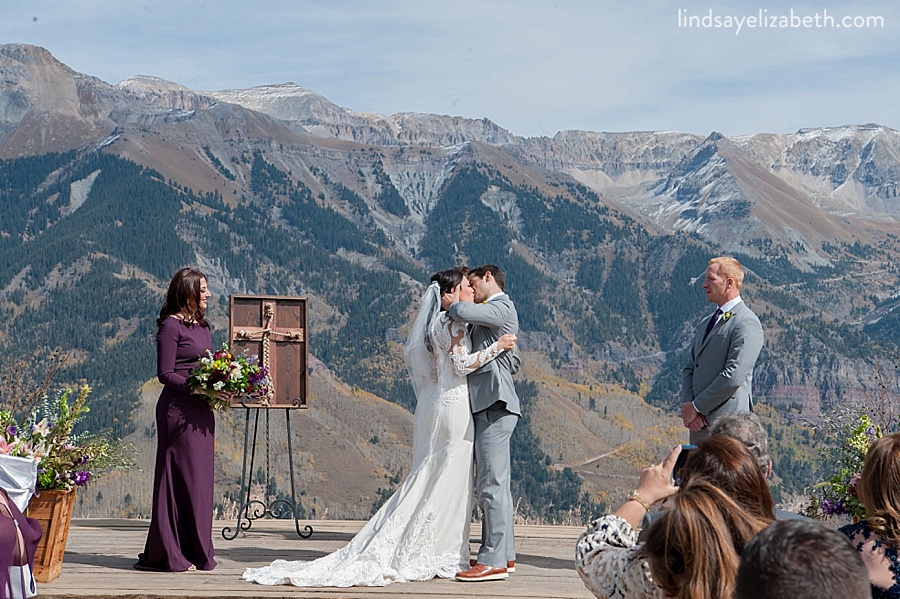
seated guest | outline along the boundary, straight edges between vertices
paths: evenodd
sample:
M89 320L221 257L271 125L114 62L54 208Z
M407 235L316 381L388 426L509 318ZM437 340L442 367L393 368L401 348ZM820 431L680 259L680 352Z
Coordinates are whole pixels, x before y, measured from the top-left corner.
M768 447L768 434L756 413L744 411L725 415L720 418L710 425L710 434L721 434L741 441L751 452L757 460L766 477L770 478L772 471L772 464Z
M763 472L759 467L755 457L739 440L723 435L713 435L698 442L697 448L691 451L682 469L681 475L683 486L695 478L703 478L712 482L732 498L746 510L764 519L772 520L775 512L774 501Z
M900 559L897 554L900 547L900 432L878 439L868 450L856 489L858 496L866 511L866 520L844 526L840 530L851 540L851 544L857 549L866 568L871 586L873 599L900 598Z
M747 511L721 488L709 480L693 476L671 499L671 506L650 526L645 544L640 552L648 561L653 580L663 591L663 597L674 599L721 599L733 597L740 556L746 545L772 521L772 516L763 517Z
M868 575L859 555L841 533L821 523L807 519L778 521L759 533L743 550L738 570L735 599L861 599L871 597Z
M768 434L756 413L744 411L725 415L714 422L709 427L711 435L721 434L736 439L745 445L756 458L767 479L771 479L772 469L772 462L769 451ZM775 519L801 519L810 520L806 517L783 509L775 508Z
M773 499L766 480L756 458L740 440L720 434L715 434L698 442L697 447L691 451L681 470L682 485L694 478L699 477L712 481L747 510L764 519L772 519L776 514ZM662 510L644 515L639 541L646 541L651 523L662 515Z
M678 445L662 463L642 470L637 488L615 513L593 520L580 536L576 545L576 569L586 585L597 597L623 599L660 598L664 595L651 574L650 565L639 553L643 545L637 543L637 527L652 504L669 496L675 510L679 504L679 488L673 485L672 471L682 448ZM762 473L749 451L734 439L721 437L701 441L685 463L682 491L689 488L703 487L691 493L734 494L734 498L725 504L728 509L739 509L741 521L758 530L772 521L772 499ZM727 455L717 460L729 461L732 454L739 457L732 467L738 474L723 479L723 491L709 489L702 476L688 473L692 463L701 468L717 461L711 454L723 448L727 448ZM722 518L726 520L735 515L729 512L728 516L702 516L703 528L710 539L718 538L710 527ZM676 572L679 580L687 581L696 576L693 568L699 564L692 561L683 572ZM717 555L736 553L744 544L731 543L728 547L720 547L710 553ZM685 500L695 510L698 502ZM730 570L723 575L733 579L734 572ZM736 571L737 557L732 562ZM680 519L690 514L678 514Z

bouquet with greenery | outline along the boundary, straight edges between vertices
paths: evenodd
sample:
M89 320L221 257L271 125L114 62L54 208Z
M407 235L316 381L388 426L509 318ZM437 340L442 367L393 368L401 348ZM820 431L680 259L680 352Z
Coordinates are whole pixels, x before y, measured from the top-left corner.
M214 353L210 349L199 361L199 366L189 375L188 384L195 393L205 395L214 410L227 410L230 406L230 400L232 396L264 395L272 385L267 368L259 365L257 355L247 356L247 351L235 356L225 343L221 349Z
M839 444L830 446L826 458L828 463L832 464L835 470L830 478L814 486L810 498L810 502L805 511L806 516L818 519L823 519L834 516L848 515L857 519L864 519L866 515L865 509L857 496L856 489L866 455L871 444L882 436L881 427L876 424L868 414L860 414L856 421L844 424L830 437L838 440Z
M74 401L70 405L71 389L59 390L51 398L45 395L39 407L21 422L17 421L12 411L0 409L0 454L31 458L37 462L38 473L37 490L66 489L86 485L91 480L113 469L126 468L133 465L128 448L120 440L101 435L84 433L74 434L74 426L89 410L86 401L92 389L87 385L83 385Z

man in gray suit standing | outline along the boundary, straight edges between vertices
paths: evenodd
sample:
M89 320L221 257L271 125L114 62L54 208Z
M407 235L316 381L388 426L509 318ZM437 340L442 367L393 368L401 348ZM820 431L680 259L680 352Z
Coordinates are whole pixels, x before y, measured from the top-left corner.
M744 272L738 261L729 257L718 257L710 260L703 285L709 301L717 305L717 311L700 322L692 347L690 359L683 371L681 394L681 413L684 425L691 431L690 438L692 443L709 436L708 425L724 414L752 410L752 371L764 342L763 330L757 317L741 299L740 293Z
M475 428L474 450L475 456L475 500L483 515L481 544L473 568L457 573L456 580L468 582L505 579L515 566L515 552L513 526L513 505L510 487L510 439L521 413L512 375L519 370L519 359L515 350L505 352L468 376L467 381ZM474 351L488 347L503 334L518 334L518 318L514 304L505 292L505 276L495 265L484 265L472 270L468 277L475 294L475 303L455 302L446 311L451 318L472 325L471 336Z

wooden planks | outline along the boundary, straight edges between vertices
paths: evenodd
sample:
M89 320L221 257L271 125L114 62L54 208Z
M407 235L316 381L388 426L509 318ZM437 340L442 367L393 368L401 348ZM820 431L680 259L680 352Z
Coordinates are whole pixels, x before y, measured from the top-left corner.
M517 571L506 581L467 583L444 580L390 585L386 587L356 587L348 589L302 589L288 586L268 587L244 582L239 578L246 567L259 567L275 559L314 559L341 547L362 527L363 522L318 520L309 522L316 531L311 539L298 539L291 520L254 521L252 528L232 541L214 538L219 566L212 572L161 573L139 572L131 568L144 543L149 522L138 520L75 519L72 523L61 577L39 586L38 591L42 598L69 599L152 599L225 597L300 598L363 598L420 597L432 599L447 599L460 597L525 598L591 598L574 569L574 544L581 527L519 526L516 530L518 556ZM480 529L476 524L472 531L472 549L476 549ZM214 530L217 535L223 526L234 523L221 521L215 523Z

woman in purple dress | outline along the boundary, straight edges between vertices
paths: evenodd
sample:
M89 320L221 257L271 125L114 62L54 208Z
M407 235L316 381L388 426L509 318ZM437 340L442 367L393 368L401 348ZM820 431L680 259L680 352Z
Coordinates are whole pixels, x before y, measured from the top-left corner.
M5 490L0 487L0 599L14 599L18 597L29 597L36 594L36 585L32 574L37 546L42 533L38 521L25 516L11 499Z
M185 268L175 274L169 285L165 303L157 320L157 363L158 379L164 386L156 406L156 420L158 439L152 500L152 517L145 548L134 567L140 570L166 571L211 570L216 567L212 537L214 474L214 443L215 421L213 411L204 396L192 393L186 379L198 363L198 358L212 348L210 328L204 319L209 293L205 276L196 270Z

